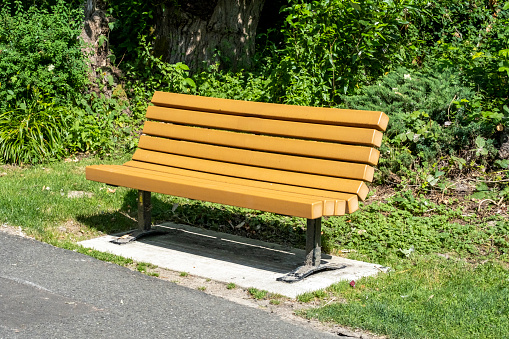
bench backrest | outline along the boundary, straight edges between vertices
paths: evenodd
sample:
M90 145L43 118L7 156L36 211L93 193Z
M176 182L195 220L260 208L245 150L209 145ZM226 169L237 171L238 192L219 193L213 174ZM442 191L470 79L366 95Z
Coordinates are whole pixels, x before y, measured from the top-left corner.
M373 180L374 167L378 163L379 153L375 148L381 146L382 132L387 128L388 116L380 112L297 106L231 100L161 92L156 92L152 100L153 106L148 107L147 118L139 144L139 148L133 156L133 160L188 169L196 171L318 189L355 195L363 201L369 192L365 183Z

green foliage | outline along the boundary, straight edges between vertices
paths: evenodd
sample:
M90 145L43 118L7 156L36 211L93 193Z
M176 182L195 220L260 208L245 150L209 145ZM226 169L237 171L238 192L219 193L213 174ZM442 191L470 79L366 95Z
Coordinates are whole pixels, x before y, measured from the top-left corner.
M133 0L126 1L122 0L108 0L107 4L108 8L107 12L116 20L110 21L109 26L111 32L109 36L110 45L118 57L122 56L122 59L128 62L134 61L136 57L136 51L139 45L139 36L145 36L150 34L154 24L154 11L155 7L153 2L149 1Z
M476 89L482 97L482 106L489 106L482 109L484 116L504 114L509 116L509 109L504 113L504 107L507 107L507 87L509 83L509 75L506 70L507 55L506 51L509 47L509 7L506 2L489 2L481 0L466 2L455 0L434 0L428 2L424 5L420 16L413 17L406 33L411 44L410 48L406 48L405 63L417 65L427 69L453 67L461 75L463 83Z
M245 72L239 72L235 73L226 71L219 71L219 65L213 65L208 70L198 74L193 77L196 81L197 86L196 91L198 95L232 99L265 102L270 101L269 92L267 88L270 84L268 79L262 74L257 74Z
M66 153L64 147L67 136L67 129L71 121L71 114L68 109L62 106L58 106L47 98L34 91L30 100L20 102L18 107L0 114L0 156L6 163L26 164L37 163L42 161L61 157Z
M296 300L303 303L307 303L316 299L322 299L327 298L328 294L326 291L322 290L316 290L318 291L310 292L306 292L297 296Z
M306 2L298 0L293 0L284 11L287 15L283 31L285 47L277 52L280 61L277 67L274 87L284 98L285 103L317 106L334 104L344 93L351 93L360 81L381 75L384 70L390 67L391 57L403 42L400 32L402 26L407 24L406 15L415 11L411 1L387 2L368 0L362 0L358 2L347 2L339 0Z
M248 293L256 299L263 299L267 297L268 293L269 292L265 290L261 290L254 288L248 288Z
M194 80L189 77L189 67L182 63L170 64L162 61L160 57L155 57L152 48L146 40L146 36L139 36L139 44L135 51L136 55L136 59L124 66L126 74L126 87L128 95L133 99L134 103L140 103L148 101L156 90L180 93L192 93L196 87Z
M74 110L75 119L69 130L68 147L71 152L95 152L101 155L120 150L129 150L135 148L138 137L137 129L141 123L140 118L128 113L128 101L124 98L115 98L107 99L103 94L97 95L94 91L90 94L83 97L80 103L83 108Z
M382 171L393 172L401 175L414 162L433 162L438 157L445 155L456 157L463 156L466 150L474 150L475 157L487 160L495 154L492 137L501 118L483 113L482 98L471 89L462 84L459 74L450 68L439 72L420 72L402 68L398 68L381 77L373 84L361 87L354 95L344 97L344 105L349 108L382 111L390 115L390 123L386 132L380 167ZM473 141L483 139L482 148Z
M85 68L84 58L78 38L81 30L81 12L78 8L74 9L68 7L64 1L59 0L51 7L51 11L32 6L26 11L22 10L22 5L17 6L12 16L10 12L10 0L0 12L0 111L10 110L19 106L23 101L30 100L32 89L37 89L51 97L58 105L68 105L71 100L83 90L87 78Z
M454 210L448 206L435 204L421 197L416 197L408 190L395 195L386 204L376 203L362 207L360 211L344 217L333 217L323 222L324 228L324 246L330 250L334 247L341 249L352 249L368 255L372 258L387 258L391 256L398 255L413 247L416 253L421 254L455 252L463 256L478 255L481 249L492 244L490 255L496 256L509 253L509 240L507 236L509 229L509 223L505 220L495 218L490 222L473 222L471 217L465 216L460 209Z

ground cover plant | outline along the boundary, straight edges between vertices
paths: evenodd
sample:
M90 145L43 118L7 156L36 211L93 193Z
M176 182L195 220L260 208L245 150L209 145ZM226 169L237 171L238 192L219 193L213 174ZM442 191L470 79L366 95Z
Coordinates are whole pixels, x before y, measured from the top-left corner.
M89 78L85 67L87 59L78 40L82 17L81 3L74 1L16 1L4 1L0 17L0 224L19 226L37 239L127 265L124 259L85 250L75 244L79 240L136 227L135 192L124 188L113 188L84 180L84 166L96 163L124 163L136 144L149 99L158 90L245 100L385 111L391 120L381 148L381 157L370 197L360 210L349 216L324 219L323 250L392 267L390 272L376 277L337 285L327 290L298 297L299 302L312 302L326 306L302 314L395 337L505 337L509 332L507 302L509 227L507 208L509 201L509 125L509 3L505 1L458 0L402 1L283 0L281 11L257 39L258 52L250 70L231 70L219 63L193 73L184 63L170 64L163 61L153 47L154 6L134 1L107 1L112 18L109 35L101 42L110 46L116 74L105 69L98 80ZM305 220L174 197L154 195L154 221L174 221L298 247L304 246ZM257 290L256 298L270 298Z

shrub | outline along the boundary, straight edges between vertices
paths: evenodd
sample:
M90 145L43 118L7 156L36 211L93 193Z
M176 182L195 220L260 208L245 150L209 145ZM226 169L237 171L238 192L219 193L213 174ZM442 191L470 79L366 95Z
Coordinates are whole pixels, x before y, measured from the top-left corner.
M438 72L421 72L413 71L403 68L399 68L394 71L390 72L383 76L374 84L360 88L355 95L344 97L345 106L350 108L383 111L387 113L391 119L386 135L386 147L392 148L393 154L387 157L380 163L390 166L392 171L397 172L402 168L409 166L412 160L431 161L440 156L446 154L454 155L467 149L475 148L474 141L477 136L491 137L494 131L490 118L481 119L478 117L480 108L478 95L471 89L461 85L460 74L448 69ZM388 159L390 164L386 163Z
M23 10L19 2L14 2L18 6L13 9L8 0L0 12L0 111L16 109L25 100L31 100L31 89L37 89L54 99L57 105L66 105L83 89L87 79L84 58L78 38L81 30L81 21L82 11L78 8L72 9L67 6L64 1L60 0L49 11L32 5L27 11Z
M395 52L399 50L404 41L400 33L400 28L407 24L406 15L415 11L411 1L388 2L369 0L361 0L357 2L347 2L340 0L307 2L298 0L293 0L284 11L287 15L285 25L282 29L285 47L277 52L280 61L276 69L274 89L278 91L286 103L317 106L335 104L345 93L351 93L359 82L381 75L390 65Z

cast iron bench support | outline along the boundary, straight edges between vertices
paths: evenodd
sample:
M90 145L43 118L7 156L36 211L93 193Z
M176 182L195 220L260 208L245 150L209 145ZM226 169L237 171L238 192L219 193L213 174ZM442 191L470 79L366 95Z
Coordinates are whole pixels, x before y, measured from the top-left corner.
M151 229L151 213L152 209L151 198L151 192L140 190L138 190L137 198L138 216L138 229L130 232L111 241L112 243L119 244L126 244L134 241L146 236L160 234L165 232Z
M343 267L331 265L321 265L321 218L317 218L315 219L307 219L306 240L306 257L303 265L293 271L282 277L277 278L277 281L281 281L291 283L299 281L312 274L323 271L339 269Z

